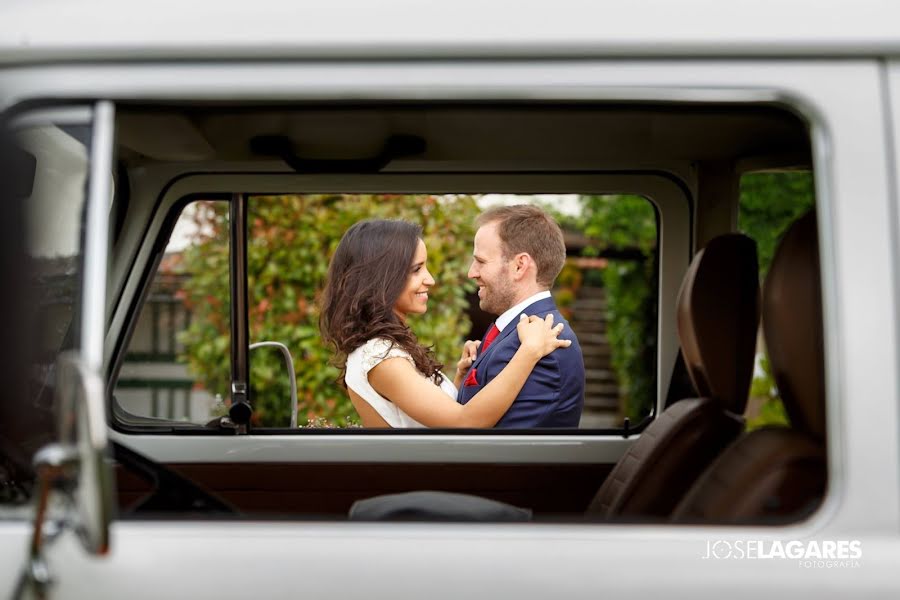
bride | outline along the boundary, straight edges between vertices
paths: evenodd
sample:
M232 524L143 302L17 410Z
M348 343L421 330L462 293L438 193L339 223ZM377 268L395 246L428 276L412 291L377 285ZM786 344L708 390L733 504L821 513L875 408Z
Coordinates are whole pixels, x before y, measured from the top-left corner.
M516 329L522 345L503 371L464 405L456 403L457 389L474 359L480 342L466 342L457 367L454 383L448 380L430 349L420 345L406 322L409 315L426 313L429 289L436 283L426 267L427 252L420 227L410 222L391 220L368 220L354 224L343 236L331 262L323 298L320 328L324 340L336 348L336 359L351 400L365 427L493 427L510 407L536 364L544 356L571 343L557 338L564 325L553 325L552 314L545 319L522 315Z

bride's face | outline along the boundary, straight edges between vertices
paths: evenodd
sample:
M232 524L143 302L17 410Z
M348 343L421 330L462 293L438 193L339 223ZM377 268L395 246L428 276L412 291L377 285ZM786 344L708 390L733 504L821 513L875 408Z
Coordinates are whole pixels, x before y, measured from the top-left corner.
M427 252L424 242L420 239L417 244L412 263L409 268L406 285L395 303L394 310L404 321L408 314L423 314L427 311L428 291L436 283L426 267Z

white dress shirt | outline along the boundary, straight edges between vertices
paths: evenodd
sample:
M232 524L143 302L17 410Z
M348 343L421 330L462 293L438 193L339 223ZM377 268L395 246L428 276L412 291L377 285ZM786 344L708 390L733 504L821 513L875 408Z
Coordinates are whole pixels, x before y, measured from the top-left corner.
M514 319L518 322L518 316L524 312L527 307L536 302L551 297L550 291L543 291L529 297L506 311L496 319L495 323L498 329L502 332Z

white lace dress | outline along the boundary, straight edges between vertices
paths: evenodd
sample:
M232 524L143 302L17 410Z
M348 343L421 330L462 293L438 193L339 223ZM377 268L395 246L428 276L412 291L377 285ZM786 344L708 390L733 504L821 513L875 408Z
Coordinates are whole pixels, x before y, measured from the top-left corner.
M396 346L392 346L391 342L383 338L373 338L349 354L346 365L345 382L348 388L352 390L372 406L372 407L391 427L400 428L425 427L405 413L390 401L379 394L370 384L368 380L368 372L382 361L391 358L404 358L415 366L413 359L406 351ZM444 376L439 388L455 401L457 396L457 390L452 381Z

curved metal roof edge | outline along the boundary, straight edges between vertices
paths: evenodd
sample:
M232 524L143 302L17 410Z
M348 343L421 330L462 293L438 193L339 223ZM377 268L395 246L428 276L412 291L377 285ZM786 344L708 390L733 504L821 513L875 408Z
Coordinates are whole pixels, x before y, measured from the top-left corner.
M0 7L0 62L9 64L74 60L241 59L386 59L497 58L753 57L882 56L900 54L900 3L893 0L666 0L455 0L445 3L416 0L334 0L312 3L285 2L281 0L159 0L124 3L118 0L4 0Z

